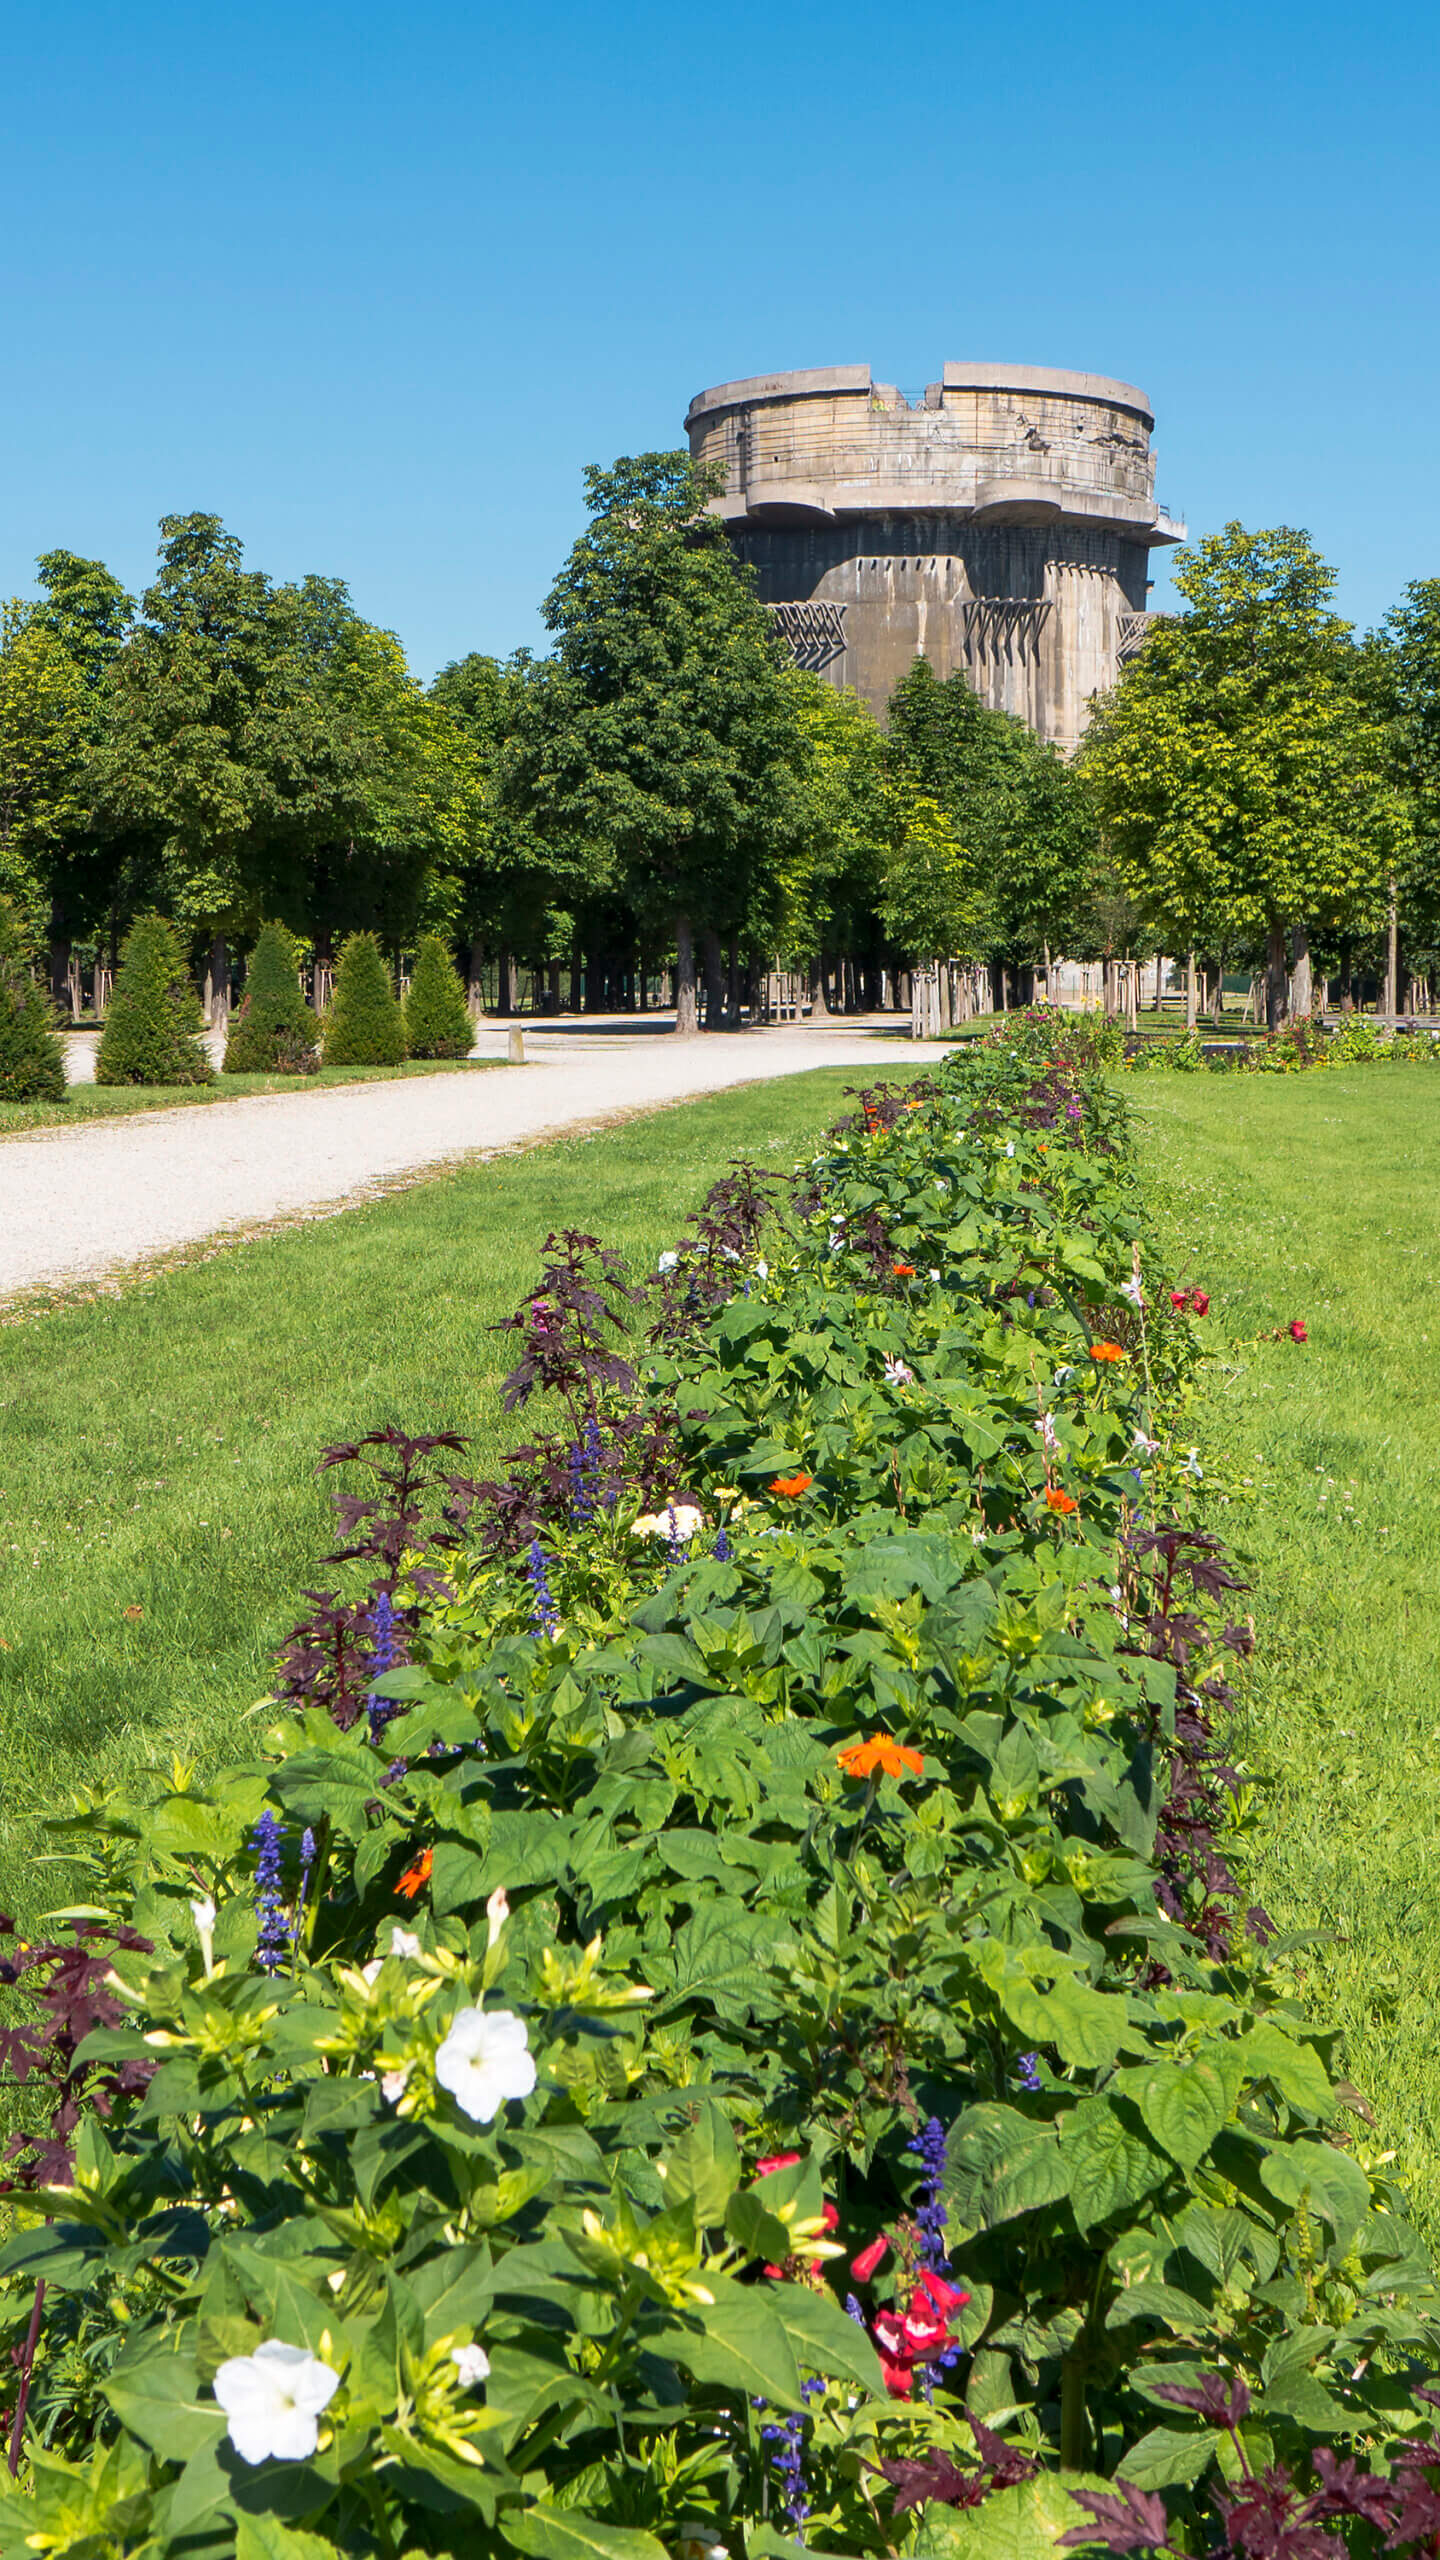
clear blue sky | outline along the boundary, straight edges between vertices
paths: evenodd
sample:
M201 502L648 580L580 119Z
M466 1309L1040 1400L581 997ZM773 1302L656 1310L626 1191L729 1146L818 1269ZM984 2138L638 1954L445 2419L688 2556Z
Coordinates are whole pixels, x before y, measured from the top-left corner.
M0 0L0 592L28 592L37 550L63 544L144 583L161 512L212 508L243 537L252 566L345 576L362 612L396 630L421 675L468 649L544 645L537 605L580 520L583 464L679 441L687 398L705 384L770 369L859 360L906 387L934 378L945 359L990 358L1092 369L1143 385L1158 412L1159 489L1201 534L1228 520L1305 525L1339 570L1342 609L1368 626L1413 576L1440 574L1438 14L1418 6L1082 6L733 0L695 13L636 0L528 6L160 0Z

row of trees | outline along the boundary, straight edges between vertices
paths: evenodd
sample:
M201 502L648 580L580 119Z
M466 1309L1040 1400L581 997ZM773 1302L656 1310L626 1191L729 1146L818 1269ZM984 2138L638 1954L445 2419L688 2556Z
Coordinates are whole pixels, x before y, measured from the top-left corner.
M804 971L816 1009L876 1000L887 972L937 958L989 965L1000 993L1053 961L1198 951L1212 968L1266 965L1272 1013L1308 1000L1312 970L1366 968L1426 965L1440 929L1440 580L1413 587L1379 634L1360 646L1332 608L1333 577L1302 533L1227 530L1183 557L1176 578L1189 610L1161 625L1097 711L1075 765L978 700L962 674L941 682L917 659L880 729L856 697L786 665L769 617L707 505L714 482L683 453L647 455L586 474L588 523L545 601L550 655L462 659L422 689L392 636L364 622L337 580L278 583L244 566L240 543L210 514L163 519L158 577L136 605L102 564L55 551L39 561L40 598L7 606L0 638L0 889L48 951L57 994L76 944L112 953L136 913L163 909L226 1002L234 950L275 920L314 954L322 986L342 937L368 930L396 960L429 932L463 959L473 1002L488 962L508 1011L519 964L549 980L553 1001L604 1001L647 970L673 966L679 1027L737 1018L747 984L777 963Z

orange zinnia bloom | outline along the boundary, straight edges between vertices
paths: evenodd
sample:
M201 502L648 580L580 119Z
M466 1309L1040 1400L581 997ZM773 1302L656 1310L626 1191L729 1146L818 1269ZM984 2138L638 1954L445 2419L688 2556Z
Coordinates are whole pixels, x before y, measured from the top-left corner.
M413 1901L431 1877L433 1865L433 1850L427 1846L415 1862L400 1879L396 1889L399 1894Z
M892 1264L893 1276L910 1277L916 1276L916 1267L902 1262L896 1262Z
M1066 1515L1075 1513L1079 1507L1077 1499L1060 1489L1051 1487L1046 1489L1045 1498L1047 1507L1054 1512Z
M1090 1347L1090 1357L1097 1362L1113 1362L1121 1360L1128 1356L1122 1345L1109 1341L1094 1342Z
M863 1779L877 1770L898 1778L908 1771L917 1776L923 1773L923 1755L884 1734L878 1734L865 1741L840 1748L836 1756L846 1775Z
M769 1490L786 1498L794 1498L804 1493L813 1484L813 1475L803 1471L798 1471L792 1474L775 1478L771 1482Z

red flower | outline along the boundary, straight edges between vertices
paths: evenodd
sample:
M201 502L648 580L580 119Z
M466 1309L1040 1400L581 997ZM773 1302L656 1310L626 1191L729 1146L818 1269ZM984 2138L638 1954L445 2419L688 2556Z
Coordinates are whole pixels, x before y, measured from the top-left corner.
M792 1474L775 1478L770 1483L769 1490L788 1499L796 1498L805 1492L813 1482L813 1475L802 1470Z
M1128 1357L1122 1345L1111 1341L1101 1341L1090 1344L1090 1355L1093 1361L1104 1363L1112 1363Z
M1203 1317L1207 1314L1210 1301L1209 1293L1196 1287L1190 1294L1191 1307L1196 1317Z
M1174 1311L1181 1312L1185 1310L1188 1302L1188 1292L1171 1290L1169 1294L1171 1306Z
M968 2304L971 2298L968 2292L954 2287L930 2270L922 2270L919 2277L919 2285L928 2296L936 2311L948 2320L958 2310Z
M1046 1505L1053 1512L1064 1515L1069 1515L1078 1511L1079 1506L1076 1499L1059 1488L1048 1487L1045 1494Z
M862 2283L868 2282L874 2276L891 2245L888 2234L882 2233L851 2261L851 2271L856 2280Z
M758 2161L756 2165L756 2177L763 2177L797 2164L802 2156L797 2152L788 2152L780 2155L770 2155Z
M899 1261L892 1263L892 1275L899 1277L916 1277L916 1267Z
M919 2360L930 2358L949 2342L948 2322L934 2313L928 2303L920 2301L911 2306L903 2321L903 2335L907 2348Z
M1289 1323L1288 1330L1291 1339L1298 1343L1305 1343L1308 1338L1306 1324L1301 1319L1294 1319Z

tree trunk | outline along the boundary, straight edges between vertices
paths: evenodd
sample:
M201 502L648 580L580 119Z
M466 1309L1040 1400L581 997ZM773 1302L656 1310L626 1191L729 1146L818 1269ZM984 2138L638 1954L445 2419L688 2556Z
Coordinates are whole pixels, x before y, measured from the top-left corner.
M1152 1010L1156 1013L1160 1014L1162 1003L1163 968L1164 954L1157 952L1155 956L1155 990Z
M693 933L690 918L677 915L675 922L677 957L675 978L676 990L676 1034L682 1037L694 1036L698 1030L695 959Z
M483 976L485 949L483 937L476 935L471 938L467 967L466 998L468 1011L473 1022L478 1025L484 1015L484 991Z
M1340 1008L1343 1016L1351 1014L1354 1008L1353 987L1353 961L1351 944L1347 941L1341 945Z
M1282 1027L1286 1018L1288 983L1286 936L1283 922L1271 920L1267 930L1266 1013L1267 1030L1273 1034Z
M808 962L807 976L812 1021L828 1019L829 1009L825 986L823 963L818 956Z
M738 941L732 937L728 951L726 1017L727 1027L739 1029L741 1016L740 999L739 951Z
M1389 885L1389 901L1387 943L1387 959L1384 1004L1385 1010L1393 1022L1398 1012L1399 983L1398 916L1396 884L1393 877Z
M1186 1023L1187 1033L1195 1030L1197 1015L1196 965L1196 956L1193 948L1187 952L1186 975Z
M1293 966L1291 975L1290 1002L1292 1017L1303 1020L1308 1019L1313 1009L1313 979L1307 928L1303 921L1297 920L1292 927Z
M708 1032L722 1027L724 1000L724 965L719 933L712 928L705 928L702 938L703 971L705 994L705 1027Z
M517 999L515 956L508 943L501 943L498 955L497 1011L503 1017L514 1015Z

